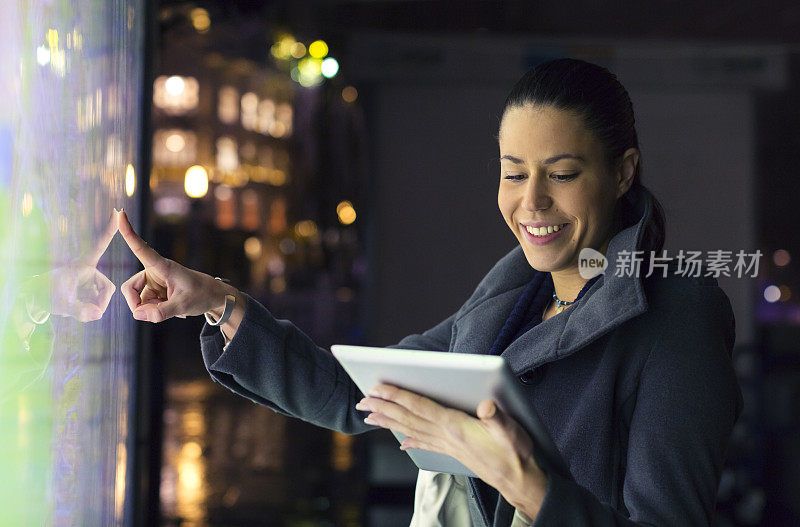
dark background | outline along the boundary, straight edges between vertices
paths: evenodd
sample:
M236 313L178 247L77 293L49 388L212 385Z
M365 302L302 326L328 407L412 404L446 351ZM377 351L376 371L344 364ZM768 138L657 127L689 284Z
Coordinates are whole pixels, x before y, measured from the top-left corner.
M727 249L763 253L757 278L719 278L733 304L737 322L735 362L747 405L734 433L718 499L718 525L796 525L800 520L798 414L800 399L800 286L797 269L800 183L793 170L800 160L798 33L800 6L789 2L728 2L724 8L681 2L385 2L162 2L154 7L153 75L194 76L200 80L200 103L196 112L180 117L152 109L152 131L183 128L211 138L225 135L286 151L289 157L288 183L279 187L251 181L234 188L237 196L251 188L267 203L285 199L287 229L269 234L262 227L219 226L215 174L207 197L192 200L180 214L159 214L158 199L175 196L169 178L184 170L154 165L149 220L152 243L161 253L214 276L225 276L263 302L277 317L290 319L324 348L334 343L391 344L410 333L424 331L457 310L492 264L516 245L496 207L496 134L500 108L513 83L529 68L552 57L571 56L604 65L616 73L633 100L642 153L643 181L661 201L667 213L667 251ZM212 384L199 356L199 320L160 324L152 330L153 444L149 503L143 504L151 519L165 525L407 525L411 514L416 470L387 432L347 437L279 416ZM231 82L257 92L274 77L281 86L293 86L294 133L285 139L264 138L217 122L214 91ZM284 31L305 44L322 38L341 65L338 75L311 89L295 84L270 54L270 48ZM258 261L245 256L244 240L259 236L265 247L291 237L295 252L282 255L285 272L259 281ZM349 199L359 215L351 226L336 221L336 204ZM313 220L321 236L304 239L292 225ZM762 292L769 285L784 286L779 302L766 303ZM201 31L195 27L196 8L206 11L211 26ZM794 258L786 265L775 264L775 250L785 250ZM341 101L345 86L358 88L355 102Z

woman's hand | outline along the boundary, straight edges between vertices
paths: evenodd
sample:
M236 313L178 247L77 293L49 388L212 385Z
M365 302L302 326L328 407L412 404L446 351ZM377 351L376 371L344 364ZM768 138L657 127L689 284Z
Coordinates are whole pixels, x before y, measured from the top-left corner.
M531 518L536 517L544 497L547 479L534 460L532 440L519 424L500 410L492 400L483 400L477 408L477 419L462 411L445 407L426 397L389 385L378 385L356 405L356 409L370 412L364 422L402 433L409 437L401 444L401 449L418 448L451 456L473 471L478 477L498 490L508 502Z
M236 308L230 320L238 327L244 307L244 299L235 288L206 274L189 269L160 255L138 236L133 229L124 211L119 213L119 231L134 254L144 266L144 270L136 274L121 286L121 290L135 318L142 321L161 322L172 317L182 317L203 314L207 312L216 313L218 318L224 309L226 294L233 294L236 298Z

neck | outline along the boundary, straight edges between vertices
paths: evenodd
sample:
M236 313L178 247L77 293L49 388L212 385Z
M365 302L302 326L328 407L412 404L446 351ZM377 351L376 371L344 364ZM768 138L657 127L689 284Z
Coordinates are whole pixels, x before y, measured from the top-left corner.
M582 289L588 281L580 275L577 265L562 270L551 272L554 285L555 293L560 300L567 301L574 301ZM610 240L608 238L598 250L604 255L606 254L608 245Z

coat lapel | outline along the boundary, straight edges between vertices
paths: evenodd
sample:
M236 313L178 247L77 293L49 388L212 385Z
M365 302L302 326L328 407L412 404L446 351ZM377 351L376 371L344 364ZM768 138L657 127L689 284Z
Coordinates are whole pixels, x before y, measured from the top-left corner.
M597 280L576 304L562 313L536 325L510 344L501 354L516 375L539 365L569 356L620 325L646 311L647 305L640 276L617 276L618 260L622 251L636 251L640 246L645 226L652 214L652 203L647 197L640 204L642 210L639 222L619 232L611 239L607 252L608 265L603 276ZM521 247L517 246L498 262L477 288L474 295L455 317L450 352L484 354L488 353L522 292L536 272L527 261ZM513 509L501 496L496 504L489 504L480 496L474 480L470 477L470 493L479 502L472 512L473 521L495 526L508 525L508 514L513 514Z

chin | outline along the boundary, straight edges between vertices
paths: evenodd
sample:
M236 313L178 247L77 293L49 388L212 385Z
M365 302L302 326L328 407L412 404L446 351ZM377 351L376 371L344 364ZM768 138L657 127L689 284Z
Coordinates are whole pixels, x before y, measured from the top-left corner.
M523 247L523 252L530 266L534 269L541 272L551 272L555 267L552 261L546 261L540 257L535 257L528 251Z

